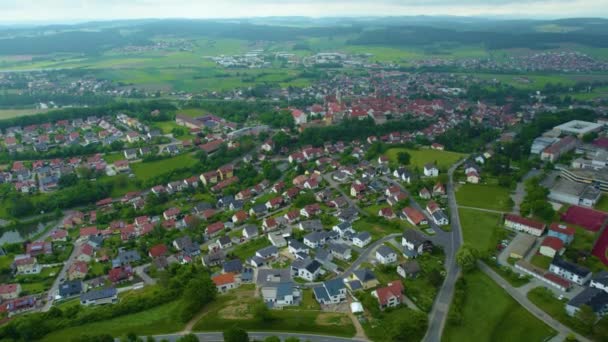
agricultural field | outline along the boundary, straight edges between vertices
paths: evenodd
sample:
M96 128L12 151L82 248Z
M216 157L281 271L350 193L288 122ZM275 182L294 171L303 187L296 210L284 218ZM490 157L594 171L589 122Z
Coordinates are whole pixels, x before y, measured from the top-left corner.
M416 150L404 148L390 148L385 153L391 162L398 163L397 156L399 152L406 152L410 154L411 158L410 163L411 167L422 169L425 164L435 162L440 169L446 169L465 156L465 154L455 152L426 149Z
M509 212L512 208L512 201L510 197L509 189L496 185L474 184L459 185L456 192L457 201L459 205L478 208Z
M183 324L176 319L181 301L173 301L145 311L122 316L112 319L59 330L52 333L44 337L41 341L56 342L68 341L78 336L85 335L90 335L96 333L105 333L110 334L115 337L119 337L128 333L133 332L142 335L149 335L163 333L168 333L178 331L182 328Z
M442 340L444 342L476 341L545 341L555 335L555 331L536 318L522 307L487 276L478 271L465 275L466 287L463 312L462 313L462 322L459 326L448 323L445 329Z
M332 335L346 337L352 337L355 333L355 329L350 318L346 314L326 312L315 310L304 310L300 308L290 307L280 310L270 310L270 319L263 321L254 317L253 308L259 299L254 296L254 290L250 287L241 287L217 298L214 302L207 306L206 312L194 327L193 331L221 331L236 325L245 330L303 332Z
M132 170L138 180L144 181L161 175L174 170L191 166L195 163L195 159L190 154L183 154L178 156L162 160L143 163L135 163L131 165Z
M481 251L493 250L503 234L506 234L506 230L501 228L501 218L499 214L484 212L472 209L459 208L459 214L461 223L464 242Z
M8 119L23 116L33 115L47 112L49 110L45 109L0 109L0 120Z

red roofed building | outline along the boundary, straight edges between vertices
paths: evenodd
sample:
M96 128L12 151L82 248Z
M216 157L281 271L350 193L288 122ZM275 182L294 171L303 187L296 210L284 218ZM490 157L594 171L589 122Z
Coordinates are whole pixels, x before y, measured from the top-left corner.
M39 242L34 242L27 244L26 249L26 254L30 255L31 256L36 256L44 254L52 254L52 245L50 242L38 241Z
M81 279L85 278L87 273L88 273L88 266L86 262L80 261L75 261L70 267L68 270L68 277L70 280L77 279Z
M402 212L407 221L412 224L416 226L420 225L421 224L428 224L428 222L426 218L423 213L416 209L408 206L403 209Z
M168 249L166 245L162 244L158 244L150 248L149 253L148 253L151 258L155 258L166 255L168 253Z
M534 236L540 236L545 232L546 226L544 223L526 218L519 216L511 214L506 214L504 223L507 228L513 229L517 231L524 232Z
M208 226L205 231L206 235L211 236L212 236L218 233L225 228L225 226L223 222L217 222Z
M52 232L50 236L53 241L66 241L67 237L68 234L66 230L62 229L57 229Z
M129 280L131 279L133 274L131 269L128 266L127 268L123 267L117 267L112 269L111 269L108 274L108 278L111 282L116 283Z
M232 220L235 224L240 223L241 223L247 220L249 216L248 217L248 213L242 210L237 212L232 216Z
M80 229L80 237L84 237L89 238L87 237L94 236L100 234L99 230L95 227L86 227Z
M18 298L19 295L21 291L21 285L17 283L12 283L14 284L4 284L0 285L0 298L3 300L8 300Z
M381 309L399 306L403 301L403 293L404 289L403 285L400 280L396 280L389 283L388 286L379 288L373 291L372 295L378 299L379 305Z
M378 213L378 216L385 218L390 220L395 218L396 216L393 211L392 208L388 207L384 207L386 208L381 208Z
M171 220L171 219L175 220L179 214L181 209L173 207L168 209L163 212L163 216L165 220Z
M552 223L549 228L548 235L551 236L556 237L560 239L566 244L570 244L574 238L575 230L573 227L562 224L556 223Z
M564 250L564 244L562 240L556 237L551 236L547 236L543 241L540 247L539 252L540 254L548 257L553 258L557 255L561 255Z
M218 292L223 293L227 292L228 291L237 287L237 282L235 277L233 273L224 273L226 274L221 274L216 276L212 278L212 280L216 286Z

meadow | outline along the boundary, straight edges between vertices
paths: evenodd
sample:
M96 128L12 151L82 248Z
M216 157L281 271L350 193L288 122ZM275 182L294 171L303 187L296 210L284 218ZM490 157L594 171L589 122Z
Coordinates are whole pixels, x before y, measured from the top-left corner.
M469 209L459 208L459 214L464 242L481 251L493 250L495 246L501 238L501 235L507 232L501 228L501 216L498 214Z
M391 162L398 163L397 157L399 152L405 152L409 153L411 157L410 164L412 167L422 169L425 164L435 162L440 169L446 169L455 163L460 159L466 155L464 154L454 152L429 149L416 150L404 148L390 148L385 153Z
M458 325L447 323L442 339L443 342L477 341L526 341L535 342L545 341L555 335L555 331L536 318L522 307L487 276L479 271L465 275L466 285L462 323Z
M69 341L78 336L105 333L109 334L115 337L119 337L132 332L141 335L149 335L163 333L168 333L178 331L183 327L183 323L179 322L176 318L180 308L181 301L173 301L148 310L132 314L122 316L112 319L59 330L52 333L44 337L41 341L56 342Z
M512 202L510 198L509 189L497 185L475 184L465 184L463 185L459 185L456 192L456 196L458 204L464 206L480 208L501 211L510 211L512 208Z
M191 166L195 163L195 159L190 154L182 154L178 156L156 161L136 163L131 164L131 168L138 180L144 181L161 175L174 170Z

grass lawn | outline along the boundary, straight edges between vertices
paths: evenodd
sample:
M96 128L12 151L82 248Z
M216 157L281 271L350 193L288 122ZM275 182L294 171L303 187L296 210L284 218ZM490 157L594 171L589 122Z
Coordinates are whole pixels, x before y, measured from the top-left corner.
M542 287L537 287L528 292L527 297L532 302L539 308L558 321L567 326L580 333L582 333L579 328L577 319L570 316L566 313L565 308L567 302L566 298L562 301L555 297L551 291Z
M112 164L117 161L127 159L123 156L125 155L121 152L116 152L118 153L109 153L104 155L103 158L108 164Z
M502 211L510 211L512 208L509 189L495 185L471 184L459 185L456 192L457 201L459 205Z
M549 266L553 259L546 256L538 254L536 254L532 257L531 262L532 264L543 269L548 270Z
M426 163L436 162L438 167L441 169L446 169L464 156L464 154L454 152L426 149L415 150L404 148L390 148L385 153L391 162L398 163L397 156L399 152L406 152L410 154L411 158L410 163L411 167L422 169Z
M242 260L244 260L255 255L255 252L260 249L271 245L270 241L266 237L263 237L241 244L234 248L231 253Z
M246 289L238 289L220 297L207 307L207 313L194 325L193 331L221 331L236 325L245 330L272 331L306 332L347 337L351 337L356 333L351 321L347 314L323 312L316 310L295 310L291 308L283 310L271 310L271 319L267 321L260 321L254 317L252 309L257 300L253 295L253 291Z
M398 220L394 220L390 222L392 224L388 224L381 222L375 222L368 218L363 218L358 220L353 223L353 227L357 232L366 231L372 235L372 239L376 240L387 235L395 233L402 233L406 227L412 228L409 224L404 221Z
M506 234L506 232L500 225L501 218L499 214L491 213L470 209L460 208L459 212L464 242L467 243L481 251L494 250L496 244L501 238L502 234Z
M112 319L59 330L48 335L41 341L58 342L69 341L78 336L88 334L88 335L97 334L102 332L117 337L133 332L142 335L148 335L173 332L178 331L182 328L183 324L176 319L179 308L180 301L173 301L142 312L122 316Z
M183 126L181 126L175 123L175 121L163 121L161 122L156 122L155 121L154 126L161 130L163 134L167 134L172 133L173 128L177 128L183 131L185 134L178 135L174 135L174 138L179 139L180 139L191 136L188 133L188 128Z
M13 118L23 116L33 115L46 112L49 110L43 109L0 109L0 120Z
M161 160L144 163L135 163L130 166L137 177L137 179L144 181L161 175L174 170L191 166L195 163L195 159L190 154L182 154L175 157Z
M445 342L472 341L543 341L555 335L555 331L537 319L522 307L489 278L480 271L466 275L466 292L461 324L457 326L447 323L442 340Z
M608 195L603 195L601 199L597 204L595 207L595 209L606 212L608 212Z

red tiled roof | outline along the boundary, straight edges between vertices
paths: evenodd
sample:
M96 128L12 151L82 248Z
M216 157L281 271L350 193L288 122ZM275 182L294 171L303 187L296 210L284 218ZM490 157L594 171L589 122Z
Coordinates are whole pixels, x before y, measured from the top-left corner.
M551 248L556 251L560 251L563 247L564 245L562 240L556 237L548 236L543 240L543 241L541 245L542 248L542 246Z
M425 220L425 216L419 211L414 208L410 207L406 207L403 209L403 213L411 220L417 225L421 222Z
M549 228L552 232L553 231L563 234L569 235L573 235L575 234L575 230L573 227L557 223L552 223Z
M386 305L391 297L398 297L401 302L403 297L402 293L404 289L401 281L396 280L388 284L388 286L376 289L376 293L379 301L381 305Z
M533 220L519 216L511 214L506 214L505 216L505 220L506 220L524 225L532 228L541 230L544 228L545 224L541 222Z
M158 257L166 254L168 250L168 249L164 244L160 244L150 248L149 253L151 256L152 257Z
M225 274L218 275L212 278L212 280L215 284L216 286L220 286L233 283L235 282L235 278L233 273L227 273Z

